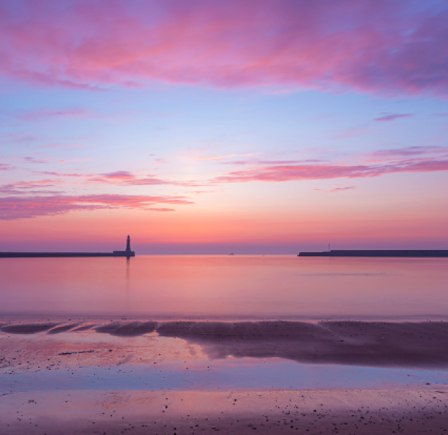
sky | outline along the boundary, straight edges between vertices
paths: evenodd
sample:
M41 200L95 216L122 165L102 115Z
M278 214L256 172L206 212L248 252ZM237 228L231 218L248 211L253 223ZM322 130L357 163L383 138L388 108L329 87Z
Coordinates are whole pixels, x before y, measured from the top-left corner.
M123 250L128 233L137 254L292 254L308 250L347 249L448 249L448 0L416 0L189 0L0 0L0 251L37 250Z

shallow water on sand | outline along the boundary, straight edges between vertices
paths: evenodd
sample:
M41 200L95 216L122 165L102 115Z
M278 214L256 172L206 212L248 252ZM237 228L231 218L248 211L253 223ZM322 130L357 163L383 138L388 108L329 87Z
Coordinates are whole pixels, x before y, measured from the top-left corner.
M352 258L301 258L294 256L138 256L128 260L121 258L70 258L0 259L0 315L91 316L144 316L153 319L318 319L333 318L382 319L413 319L446 318L448 311L448 259Z

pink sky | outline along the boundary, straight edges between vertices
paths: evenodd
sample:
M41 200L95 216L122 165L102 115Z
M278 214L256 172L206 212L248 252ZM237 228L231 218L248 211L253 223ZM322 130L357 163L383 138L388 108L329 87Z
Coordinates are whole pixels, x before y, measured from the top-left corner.
M0 215L0 251L32 249L109 249L121 244L128 232L140 253L294 253L301 249L352 248L448 248L448 195L448 78L448 7L444 1L356 0L304 2L294 0L202 1L85 0L6 1L0 5Z

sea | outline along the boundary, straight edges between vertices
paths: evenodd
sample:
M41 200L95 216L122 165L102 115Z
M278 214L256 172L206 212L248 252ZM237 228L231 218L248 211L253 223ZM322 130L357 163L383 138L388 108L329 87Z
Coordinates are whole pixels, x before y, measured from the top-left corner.
M53 316L142 317L153 320L261 320L386 319L445 319L448 315L448 259L420 258L345 258L281 256L198 256L159 256L139 255L134 258L0 258L0 316Z

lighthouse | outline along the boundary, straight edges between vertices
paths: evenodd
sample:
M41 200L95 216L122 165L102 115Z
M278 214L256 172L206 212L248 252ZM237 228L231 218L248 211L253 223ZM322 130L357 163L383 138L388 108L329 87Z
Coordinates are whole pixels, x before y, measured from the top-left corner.
M113 251L113 256L118 256L122 257L124 256L128 258L130 257L134 257L135 256L135 252L131 250L130 243L130 237L128 234L126 242L126 250L122 251Z

